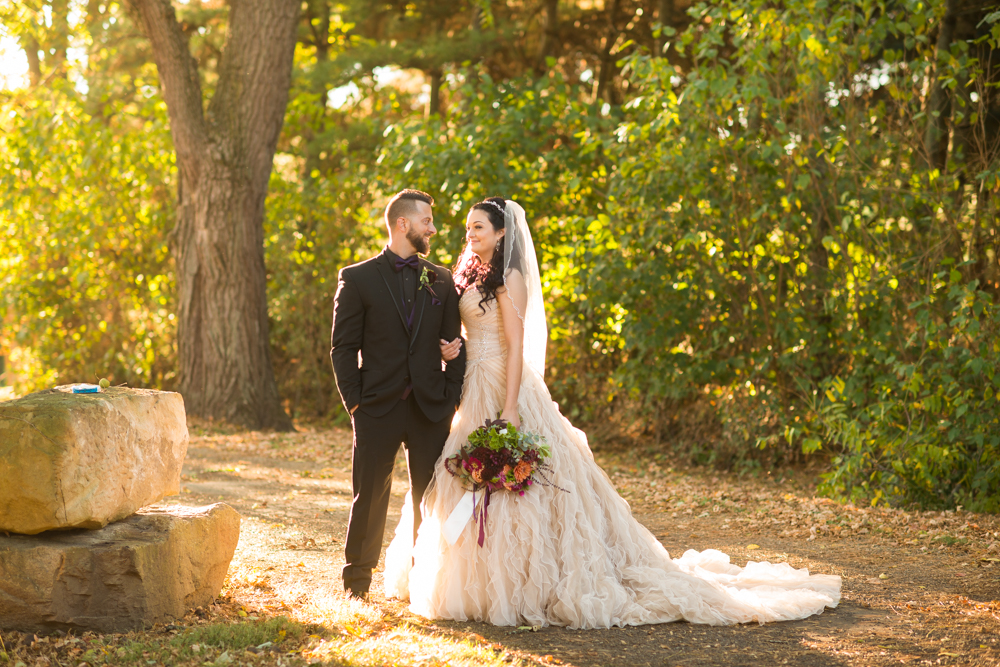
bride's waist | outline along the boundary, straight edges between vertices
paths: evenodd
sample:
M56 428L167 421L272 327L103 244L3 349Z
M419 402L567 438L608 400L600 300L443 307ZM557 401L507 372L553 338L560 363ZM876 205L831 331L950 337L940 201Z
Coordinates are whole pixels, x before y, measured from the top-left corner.
M499 338L491 335L474 335L469 336L466 345L467 363L474 361L499 358L506 356L506 347Z
M488 360L505 360L507 356L505 350L492 350L484 352L479 352L469 349L467 353L466 361L467 365Z

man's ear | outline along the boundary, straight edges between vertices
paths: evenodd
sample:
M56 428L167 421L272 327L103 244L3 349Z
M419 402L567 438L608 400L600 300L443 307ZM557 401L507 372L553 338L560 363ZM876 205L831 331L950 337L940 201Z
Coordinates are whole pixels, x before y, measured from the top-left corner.
M404 234L408 231L409 221L405 216L398 216L395 222L395 226L396 230Z

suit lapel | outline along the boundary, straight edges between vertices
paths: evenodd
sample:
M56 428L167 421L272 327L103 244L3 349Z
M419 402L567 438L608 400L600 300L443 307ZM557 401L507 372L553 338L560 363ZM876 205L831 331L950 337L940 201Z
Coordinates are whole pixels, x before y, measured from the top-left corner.
M399 316L402 326L408 331L406 321L401 306L402 298L398 291L398 281L393 268L389 264L384 255L380 255L376 261L379 273L389 292L395 308Z
M410 336L410 347L411 349L418 333L422 319L423 313L427 298L427 290L422 287L419 282L419 277L422 273L424 269L431 270L426 267L422 260L420 263L420 271L418 272L417 295L415 308L417 309L416 317L416 321Z

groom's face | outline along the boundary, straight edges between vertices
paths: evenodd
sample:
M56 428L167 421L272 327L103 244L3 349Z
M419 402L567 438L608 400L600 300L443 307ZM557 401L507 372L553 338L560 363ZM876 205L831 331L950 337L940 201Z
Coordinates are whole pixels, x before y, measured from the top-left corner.
M405 236L418 254L427 255L430 249L429 240L436 233L436 229L433 223L433 216L431 206L425 202L417 201L414 211L408 218L409 225Z

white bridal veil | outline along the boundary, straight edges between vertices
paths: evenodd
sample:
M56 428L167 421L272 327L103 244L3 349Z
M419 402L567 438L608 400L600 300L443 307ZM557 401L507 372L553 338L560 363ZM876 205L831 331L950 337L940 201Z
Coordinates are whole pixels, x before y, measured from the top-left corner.
M513 200L505 200L504 283L509 297L522 320L524 329L523 353L524 363L544 378L547 338L547 329L538 262L523 207Z

